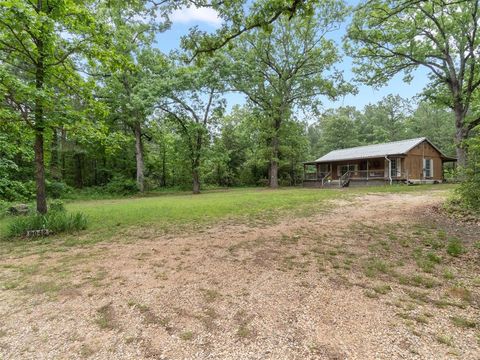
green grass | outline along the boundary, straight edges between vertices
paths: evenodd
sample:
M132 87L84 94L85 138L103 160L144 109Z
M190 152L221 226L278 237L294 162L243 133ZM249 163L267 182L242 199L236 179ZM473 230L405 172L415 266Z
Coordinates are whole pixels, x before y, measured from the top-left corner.
M464 253L466 251L465 250L460 239L456 238L451 238L453 239L450 239L448 244L447 247L447 253L453 257L457 257Z
M446 345L451 347L454 343L453 342L453 337L449 335L441 334L437 334L436 339L438 343Z
M86 200L74 201L66 204L66 209L70 212L81 212L87 216L89 223L89 227L86 233L96 233L104 231L112 235L124 228L153 226L157 229L169 229L173 227L189 225L193 227L215 222L221 220L239 220L249 222L262 221L271 222L280 215L290 211L296 211L301 214L308 216L311 211L305 212L305 208L317 211L328 211L324 201L344 197L348 197L373 192L378 193L427 191L433 189L443 190L453 188L449 186L443 185L430 186L426 185L413 187L401 186L385 186L350 189L321 189L285 188L273 191L268 189L250 188L240 188L208 192L198 195L182 193L162 195L153 197L135 197L101 200ZM0 220L0 238L5 236L9 225L13 220L12 216Z
M477 325L476 321L459 316L453 316L450 318L453 324L459 327L464 328L475 328Z
M9 222L7 237L11 238L19 236L25 236L28 231L47 229L51 232L58 234L59 233L70 233L86 229L87 227L87 219L83 214L79 213L68 214L65 212L58 212L54 211L44 215L37 215L21 216L15 217L13 221Z

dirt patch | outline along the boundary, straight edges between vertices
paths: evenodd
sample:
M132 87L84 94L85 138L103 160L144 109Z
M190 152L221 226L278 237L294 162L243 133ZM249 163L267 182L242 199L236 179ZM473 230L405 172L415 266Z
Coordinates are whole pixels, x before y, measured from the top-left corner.
M432 359L452 358L475 359L480 351L479 276L478 228L457 224L432 210L443 200L442 193L433 191L426 193L368 195L330 206L333 211L302 218L288 218L274 225L254 228L244 225L213 226L200 233L173 237L144 238L74 250L69 254L52 254L47 260L35 255L20 259L6 259L3 278L18 282L18 286L0 291L0 358L45 359L55 358L136 359L146 358L173 359L399 359L407 358ZM448 255L447 249L453 238L461 240L459 256ZM13 263L20 269L36 264L35 273L26 277L10 267ZM51 272L52 267L62 272Z

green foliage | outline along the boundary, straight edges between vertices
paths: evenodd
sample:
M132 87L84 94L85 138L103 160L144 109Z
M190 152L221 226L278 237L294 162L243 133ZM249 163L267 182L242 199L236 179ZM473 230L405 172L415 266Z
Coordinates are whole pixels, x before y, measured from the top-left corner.
M26 146L30 140L27 132L22 132L18 124L12 123L3 124L0 120L0 199L8 201L24 201L32 199L34 194L34 187L32 183L28 181L28 167L32 158L32 154Z
M480 129L477 129L475 135L468 141L469 157L469 161L467 166L465 169L461 169L461 173L464 181L462 182L457 191L458 195L460 195L461 205L466 208L475 212L480 213Z
M451 156L455 156L455 145L453 141L455 134L454 116L448 108L429 102L423 101L418 104L417 109L413 109L411 116L406 119L405 126L405 130L407 138L412 138L420 136L425 136L430 140L447 155Z
M73 189L70 186L63 182L55 181L47 181L46 183L46 187L47 193L50 197L54 199L58 199L64 197L68 194L72 192Z
M36 230L47 229L55 234L62 233L70 233L86 229L88 221L85 215L79 212L70 214L64 211L52 211L45 215L37 214L33 215L16 217L9 225L7 235L7 237L12 238L26 235L27 231L32 230Z
M23 201L32 199L34 196L34 185L30 182L23 182L15 180L4 178L0 178L0 199L8 201Z
M65 212L66 210L64 204L61 200L55 200L50 202L49 207L51 212Z
M451 114L426 102L413 110L406 100L392 95L360 111L350 107L324 111L315 124L309 126L294 116L305 110L314 115L320 110L323 97L334 98L353 90L334 67L343 54L329 33L342 23L350 9L340 0L312 0L300 2L269 0L196 1L197 6L208 5L217 11L225 22L218 31L207 35L195 28L183 41L187 52L166 55L151 46L158 33L169 29L168 14L192 2L188 0L166 1L155 7L150 1L77 2L69 0L51 6L43 1L39 10L36 2L4 1L0 10L0 55L2 62L0 69L0 200L26 202L35 198L33 141L41 129L44 147L47 194L49 198L102 198L136 193L133 179L139 164L136 158L136 137L143 149L145 186L147 190L183 189L191 186L194 172L204 188L220 186L266 185L269 181L269 167L274 160L277 164L280 185L297 185L302 179L302 162L336 148L424 135L449 153L453 150L452 137L454 133ZM223 93L234 88L248 96L247 106L235 108L225 116ZM460 190L472 209L478 197L478 181L471 177ZM44 70L41 89L36 88L35 70ZM44 67L39 66L39 55L44 55ZM204 56L207 49L219 51ZM44 113L36 119L38 107ZM44 53L38 51L42 41Z
M352 107L341 107L336 109L328 110L318 118L317 122L310 126L308 131L312 154L312 158L317 158L331 151L336 149L352 147L364 144L359 127L362 115L359 111Z
M396 96L389 95L381 100L376 104L369 104L361 111L349 106L328 110L323 114L319 116L317 122L308 127L308 136L310 143L312 158L317 158L335 149L413 138L422 136L426 137L447 154L454 154L454 145L453 141L455 130L452 115L446 108L426 102L421 102L416 109L411 106L406 99Z
M103 188L107 193L119 195L129 195L138 192L138 188L136 183L134 180L126 178L122 176L116 176Z
M258 111L257 123L264 143L263 154L269 165L268 178L271 187L278 186L278 168L282 166L281 148L287 146L283 134L286 123L296 120L293 114L295 108L317 112L321 104L321 95L331 99L352 91L353 87L344 81L341 73L333 69L334 65L340 58L338 47L327 35L346 17L347 9L342 1L323 1L319 3L317 11L309 16L294 18L282 17L269 29L258 29L240 36L224 54L228 61L229 66L227 80L234 89L246 95L249 101L249 105ZM288 183L295 183L293 170Z
M0 199L0 220L5 217L8 213L8 208L9 210L10 204L9 203L5 201Z
M456 238L451 238L448 242L446 250L448 254L452 256L453 257L457 257L464 253L465 251L464 247L460 239Z
M439 105L452 109L456 119L452 122L456 130L456 149L459 165L466 165L466 153L463 142L469 138L471 130L480 123L480 109L477 104L480 93L480 69L476 57L476 50L480 44L480 38L477 34L479 29L480 12L478 10L478 1L447 2L440 0L398 2L389 0L373 0L360 4L357 8L347 34L348 41L346 45L348 53L354 57L354 69L358 79L366 84L376 86L385 84L398 73L403 73L405 82L410 82L416 70L420 68L429 73L431 84L425 87L424 95Z

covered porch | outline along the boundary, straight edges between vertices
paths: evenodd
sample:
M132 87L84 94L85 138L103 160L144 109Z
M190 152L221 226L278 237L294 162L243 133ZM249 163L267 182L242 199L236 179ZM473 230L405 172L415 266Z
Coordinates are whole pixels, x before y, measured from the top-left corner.
M379 182L408 182L408 172L405 168L405 161L404 157L399 156L388 158L373 158L331 162L308 162L304 163L304 184L307 186L313 186L322 187L331 185L340 187L347 186L353 182L366 182L370 181L378 183Z

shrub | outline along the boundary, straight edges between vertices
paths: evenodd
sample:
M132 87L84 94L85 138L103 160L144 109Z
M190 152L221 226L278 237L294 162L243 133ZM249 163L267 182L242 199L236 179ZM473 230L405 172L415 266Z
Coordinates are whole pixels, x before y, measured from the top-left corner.
M0 199L0 219L7 215L9 206L9 203Z
M19 181L6 179L7 178L0 178L0 198L7 201L22 201L32 199L34 196L34 189L31 185L31 183L23 183Z
M47 195L52 198L56 199L60 198L69 193L72 192L72 188L66 184L62 182L54 181L47 181L46 183L46 187Z
M50 202L49 206L49 210L52 212L64 212L66 211L64 205L64 203L60 200L54 200Z
M477 134L468 141L468 147L469 151L468 158L468 164L466 168L462 169L461 174L463 180L457 191L460 196L463 205L467 208L480 213L480 137L478 134L480 127L476 127Z
M69 214L64 211L52 211L44 215L37 214L29 216L15 218L13 222L10 223L8 230L8 237L14 237L26 235L28 231L47 229L54 233L66 233L78 231L86 229L87 225L87 219L85 215L81 213L75 213Z
M460 255L465 252L464 248L461 242L458 238L453 238L451 239L450 239L448 244L447 247L447 253L452 256L454 257L458 257Z
M115 176L105 187L105 191L112 194L125 195L132 194L138 192L137 184L134 180L126 178L122 176Z

